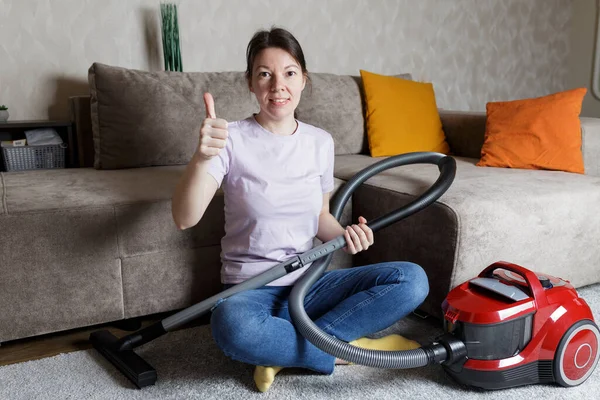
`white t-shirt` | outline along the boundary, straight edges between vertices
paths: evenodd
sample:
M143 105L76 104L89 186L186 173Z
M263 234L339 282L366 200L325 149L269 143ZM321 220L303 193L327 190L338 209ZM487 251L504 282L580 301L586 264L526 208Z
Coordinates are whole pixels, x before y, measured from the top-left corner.
M222 249L221 256L222 263L221 278L222 283L237 284L257 275L288 259L311 249L318 229L318 218L323 202L323 194L333 191L334 142L330 134L321 129L299 121L297 130L290 136L276 135L265 129L252 117L228 124L229 136L225 147L211 161L208 173L213 176L225 194L225 234L221 242ZM272 282L267 285L285 286L292 285L305 272L305 267Z

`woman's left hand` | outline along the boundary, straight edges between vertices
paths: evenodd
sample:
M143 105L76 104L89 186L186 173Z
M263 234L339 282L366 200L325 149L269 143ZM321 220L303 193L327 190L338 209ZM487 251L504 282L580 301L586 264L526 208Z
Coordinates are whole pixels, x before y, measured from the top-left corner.
M373 232L367 225L367 221L363 216L359 217L358 225L347 226L344 235L345 236L347 245L344 249L345 252L351 254L355 254L361 251L369 249L367 248L374 243Z

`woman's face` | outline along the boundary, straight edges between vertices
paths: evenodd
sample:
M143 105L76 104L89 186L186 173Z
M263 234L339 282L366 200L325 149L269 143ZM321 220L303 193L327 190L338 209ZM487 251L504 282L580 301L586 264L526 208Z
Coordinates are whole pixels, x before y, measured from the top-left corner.
M293 115L301 97L301 93L305 86L306 79L298 62L285 50L278 48L268 48L261 51L255 58L250 86L250 90L255 94L261 109L263 116L275 121L280 121Z

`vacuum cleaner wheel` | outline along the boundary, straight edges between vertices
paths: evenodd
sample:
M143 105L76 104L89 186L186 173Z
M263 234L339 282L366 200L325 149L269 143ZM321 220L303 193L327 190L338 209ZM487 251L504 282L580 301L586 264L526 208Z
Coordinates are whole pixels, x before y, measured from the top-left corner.
M571 326L563 336L560 342L555 356L553 369L555 381L562 386L567 387L577 386L585 381L593 372L597 364L600 357L599 349L600 345L600 332L597 326L593 321L587 320L580 320Z

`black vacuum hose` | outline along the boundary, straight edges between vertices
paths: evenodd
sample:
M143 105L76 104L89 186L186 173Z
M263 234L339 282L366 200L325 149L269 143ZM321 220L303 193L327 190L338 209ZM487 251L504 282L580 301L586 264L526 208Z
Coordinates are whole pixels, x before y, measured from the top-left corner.
M309 341L322 350L343 360L367 366L382 368L412 368L450 361L457 354L462 355L464 347L463 343L450 338L448 342L443 342L412 350L396 351L369 350L353 346L330 335L318 328L308 316L304 308L304 298L311 287L326 270L331 261L333 252L326 257L316 260L307 270L294 286L289 297L290 314L297 330ZM411 164L427 163L437 165L440 171L440 175L434 184L424 193L412 202L397 210L371 221L368 226L375 232L415 213L434 203L452 184L456 171L456 164L453 158L439 153L427 152L415 152L387 158L361 171L349 180L337 194L331 206L331 213L339 221L343 208L354 191L365 181L374 175L391 168Z

